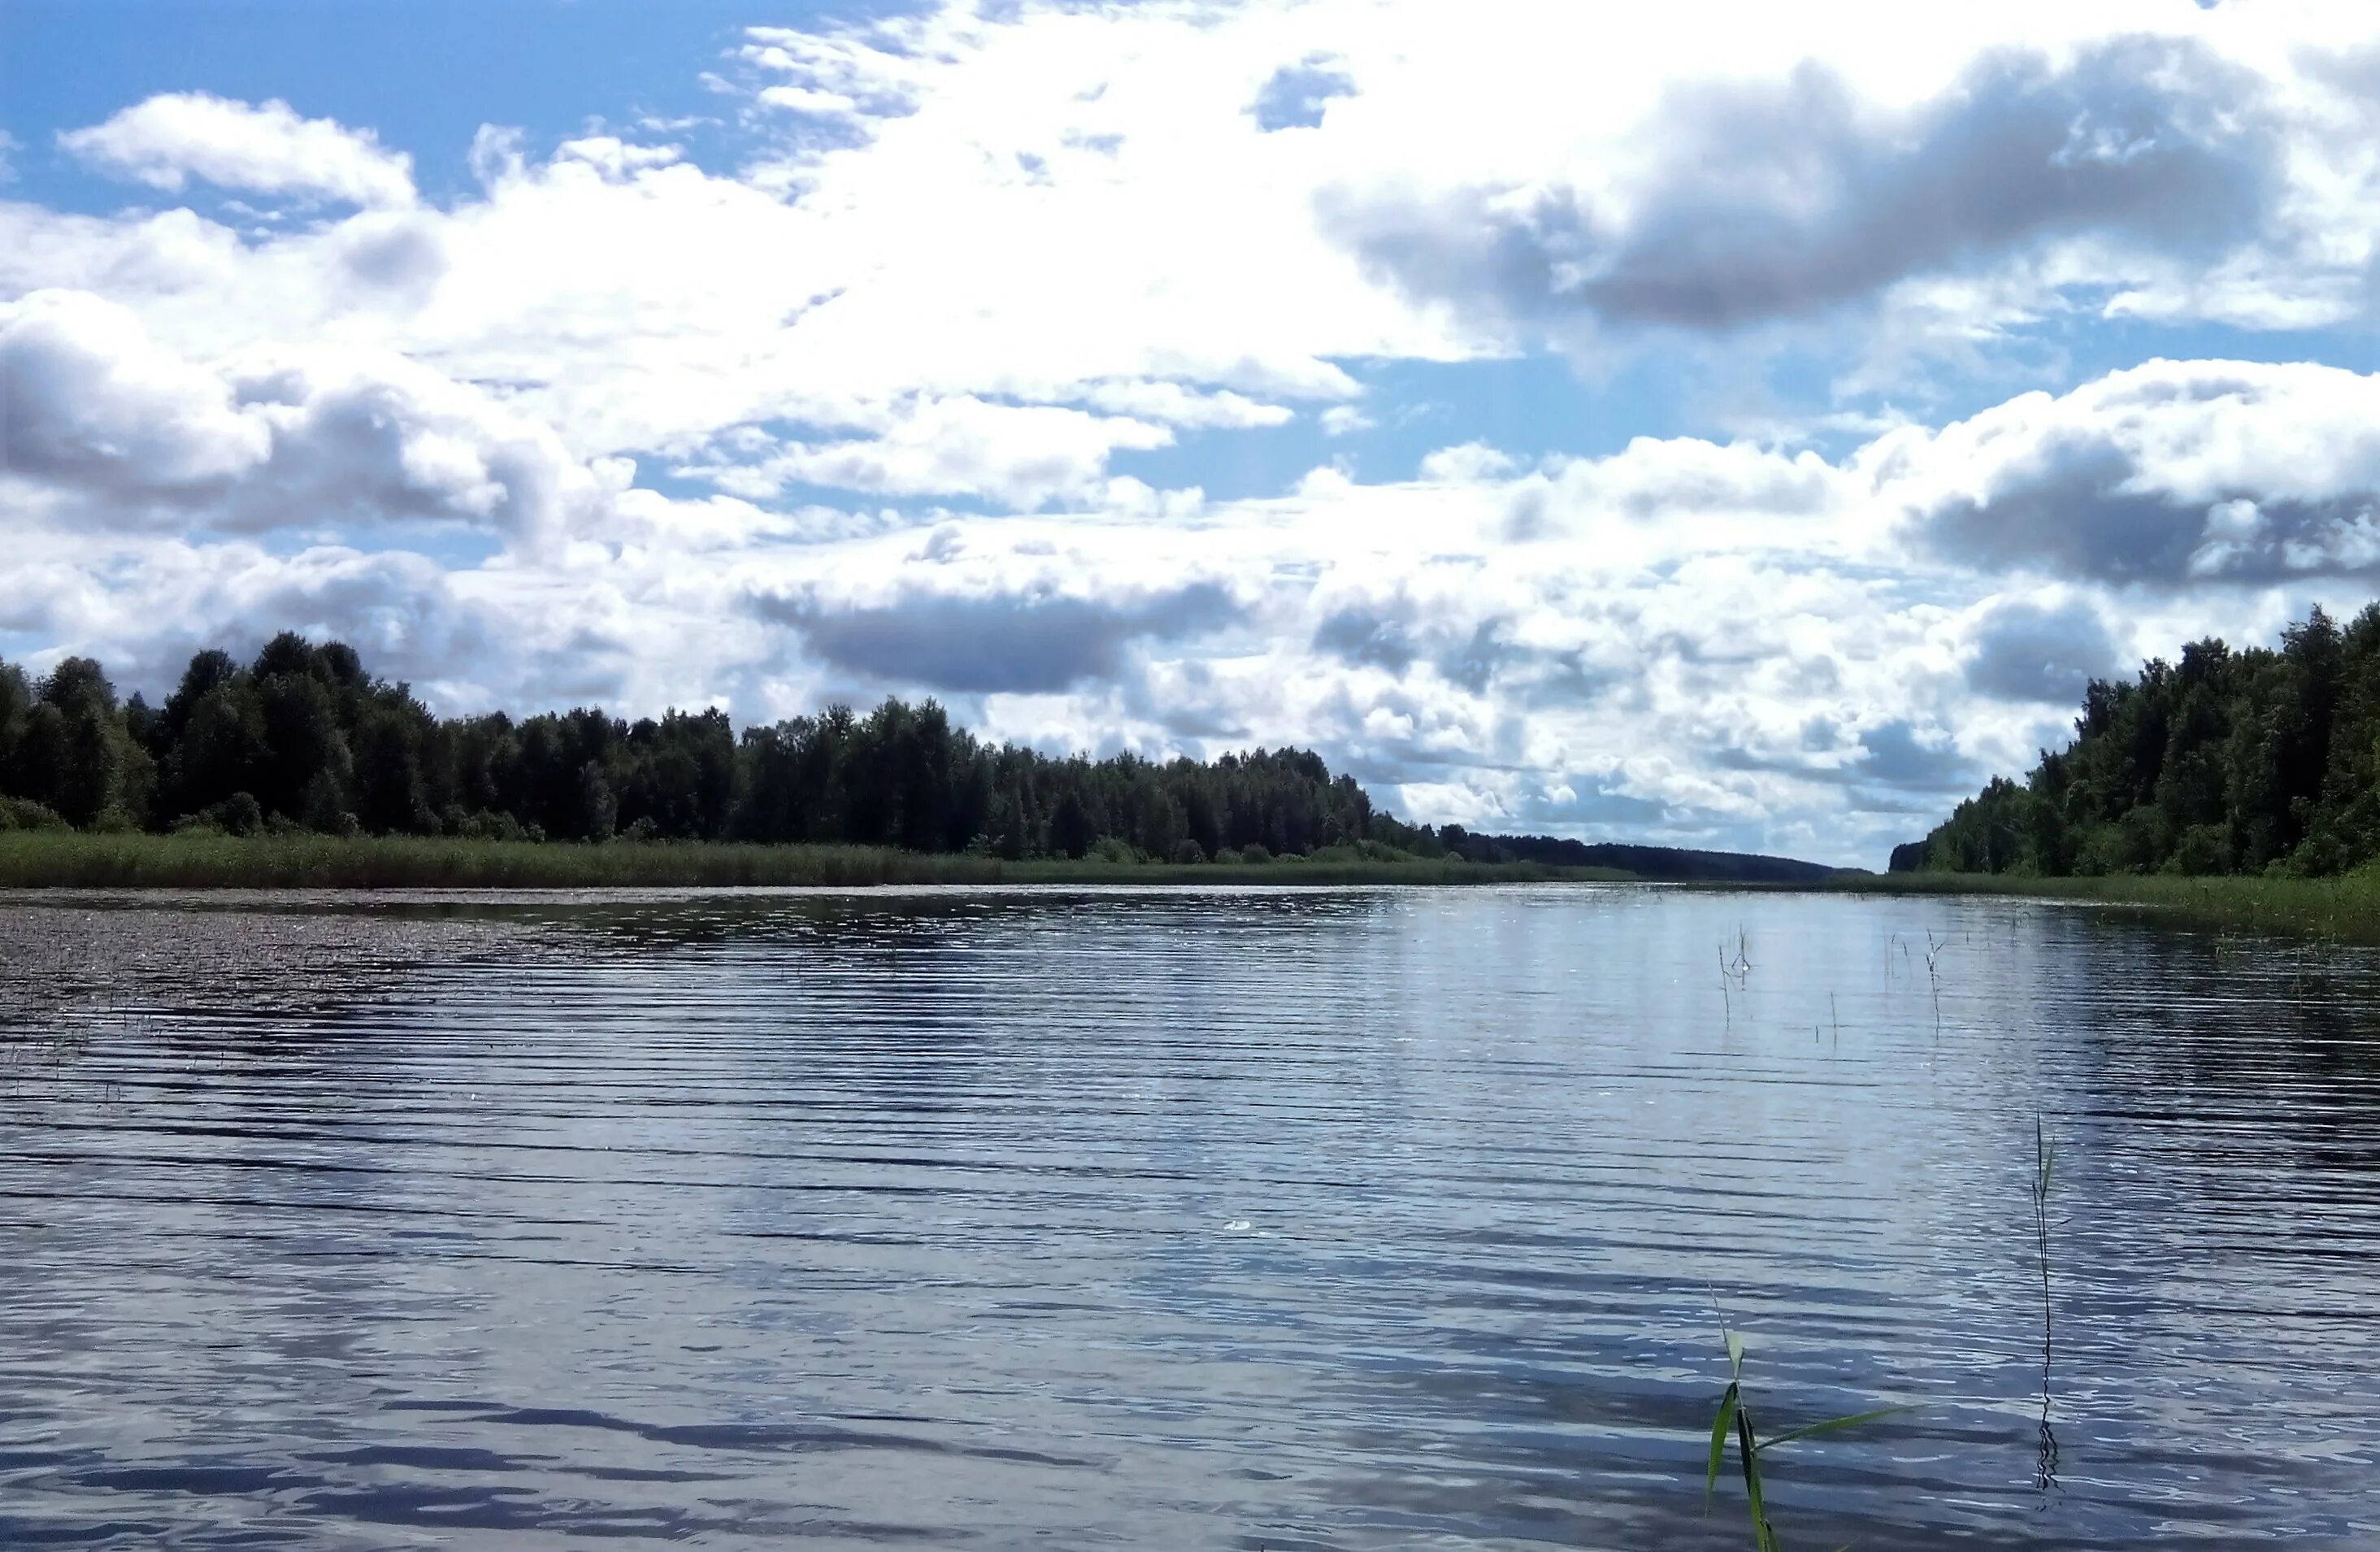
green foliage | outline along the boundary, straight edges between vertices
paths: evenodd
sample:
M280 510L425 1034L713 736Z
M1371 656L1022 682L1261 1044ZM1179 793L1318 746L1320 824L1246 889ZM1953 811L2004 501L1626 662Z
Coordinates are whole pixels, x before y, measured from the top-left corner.
M411 836L487 840L734 842L886 847L924 854L967 854L1014 864L1057 858L1113 865L1300 855L1320 848L1378 847L1394 856L1448 855L1431 833L1377 813L1359 787L1307 751L1259 749L1210 761L1056 758L1025 747L989 745L953 725L941 705L889 700L862 715L845 707L740 733L715 709L630 721L588 707L529 717L435 718L404 685L371 678L351 649L284 632L246 664L221 649L198 652L161 707L136 700L121 708L99 663L69 658L39 685L0 663L0 794L46 806L79 828L136 823L159 832ZM1470 836L1477 862L1514 860Z
M1829 887L1851 892L2048 896L2138 908L2213 930L2290 935L2380 944L2380 867L2331 877L2252 876L2190 877L2168 873L2078 877L1969 874L1933 871L1845 876Z
M1164 864L1043 859L1020 862L968 854L917 854L880 847L656 841L648 844L589 844L499 837L325 836L268 824L261 836L232 837L211 820L193 820L176 834L13 831L0 835L0 887L173 888L496 888L674 886L851 886L923 883L1193 883L1244 875L1302 884L1524 882L1578 876L1534 864L1477 865L1455 861L1302 865L1292 876L1274 867L1259 874L1233 863L1178 867Z
M0 796L0 832L54 831L64 831L71 828L64 818L47 806L30 799Z
M1741 1335L1727 1326L1722 1314L1721 1330L1730 1369L1730 1382L1723 1393L1711 1428L1706 1466L1706 1499L1714 1497L1730 1440L1735 1446L1755 1552L1781 1552L1781 1544L1767 1513L1762 1462L1767 1451L1790 1442L1852 1428L1911 1410L1905 1407L1888 1407L1815 1422L1764 1439L1759 1437L1743 1388L1744 1341Z
M0 664L0 794L31 800L55 811L72 825L90 826L107 817L143 813L152 770L146 753L131 738L112 686L96 661L72 657L60 662L29 697L29 685L22 673Z
M36 802L81 830L141 828L156 834L437 838L504 842L650 842L851 847L959 855L1020 867L1044 863L1101 867L1268 867L1317 856L1338 876L1369 878L1382 866L1467 878L1466 868L1501 868L1509 875L1815 879L1829 871L1805 863L1408 825L1378 809L1353 777L1333 774L1315 752L1283 747L1157 762L1128 752L1096 760L986 742L953 724L942 706L890 699L862 714L845 706L740 732L715 708L630 721L588 707L515 719L503 713L443 720L402 685L372 677L351 648L283 632L246 664L221 649L198 652L161 706L134 697L122 705L97 661L68 658L40 683L0 662L0 796Z
M173 822L173 833L244 837L266 833L271 827L266 815L253 794L242 791L195 813L181 816Z
M2234 649L2213 638L2185 647L2178 664L2154 660L2131 682L2090 684L2071 744L2047 752L2022 783L1997 777L1920 843L1895 849L1894 870L2052 877L2169 873L2190 876L2270 872L2316 877L2345 872L2380 858L2380 605L2374 605L2342 631L2320 608L2285 632L2278 649Z

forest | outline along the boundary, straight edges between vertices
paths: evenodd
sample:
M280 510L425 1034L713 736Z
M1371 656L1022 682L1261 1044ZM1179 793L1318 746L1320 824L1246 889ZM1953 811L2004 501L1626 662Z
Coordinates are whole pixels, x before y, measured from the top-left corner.
M2212 637L2184 647L2178 662L2152 660L2131 682L2090 682L2072 741L2061 751L2046 751L2022 782L1998 777L1924 839L1894 850L1891 870L2070 876L2134 874L2328 876L2353 870L2380 856L2380 603L2342 628L2319 608L2284 632L2278 648L2234 649Z
M941 706L891 699L863 714L845 707L740 732L717 709L629 721L590 708L528 716L436 717L403 685L373 677L351 648L284 632L245 664L221 649L199 652L163 705L119 697L99 661L69 657L39 680L0 661L0 828L270 835L305 832L584 842L631 840L849 843L1013 858L1248 862L1343 847L1368 856L1595 862L1580 843L1402 824L1311 752L1284 748L1158 763L1127 754L1095 761L985 742L953 725Z

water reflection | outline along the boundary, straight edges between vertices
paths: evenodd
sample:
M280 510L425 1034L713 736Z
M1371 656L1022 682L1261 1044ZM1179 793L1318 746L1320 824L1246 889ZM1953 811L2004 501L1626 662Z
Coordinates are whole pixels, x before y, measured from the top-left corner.
M2368 1544L2371 1254L2380 1229L2370 960L2301 956L2048 905L1554 889L1527 891L531 897L21 902L0 915L0 1542L374 1546L425 1538L540 1545L595 1534L702 1540L1269 1546L1740 1546L1740 1505L1703 1516L1702 1454L1723 1372L1712 1293L1746 1327L1764 1429L1903 1400L1916 1411L1777 1456L1772 1514L1795 1546ZM2035 1117L2058 1151L2046 1217L2035 1219Z

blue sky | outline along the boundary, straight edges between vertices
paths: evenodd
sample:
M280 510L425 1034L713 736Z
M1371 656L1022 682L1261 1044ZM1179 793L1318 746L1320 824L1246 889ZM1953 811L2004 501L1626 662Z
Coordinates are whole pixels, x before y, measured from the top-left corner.
M716 704L755 719L890 693L938 696L990 734L1054 746L1209 754L1248 743L1310 745L1415 818L1866 861L2061 732L2082 683L2208 633L2258 640L2312 603L2361 608L2380 559L2372 132L2380 127L2380 29L2351 5L2019 4L1892 34L1861 7L1682 4L1649 14L1419 0L797 7L711 4L7 4L0 200L0 518L18 560L0 573L0 652L36 664L88 651L153 693L199 644L253 644L284 626L346 637L443 709Z

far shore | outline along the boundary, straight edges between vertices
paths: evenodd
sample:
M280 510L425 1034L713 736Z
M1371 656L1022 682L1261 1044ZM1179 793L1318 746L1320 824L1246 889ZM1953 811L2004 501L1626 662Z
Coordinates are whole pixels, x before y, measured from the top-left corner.
M1841 875L1819 887L1828 891L1925 896L1992 896L2060 899L2154 911L2161 917L2202 929L2380 944L2380 873L2357 873L2327 878L2291 878L2248 875L2186 876L2168 874L2061 877L1906 872Z
M965 885L1304 886L1650 882L1619 869L1437 859L1372 860L1347 854L1190 865L1082 858L1011 860L965 854L929 855L877 847L618 841L601 844L400 837L169 835L27 831L0 833L0 889L320 889L354 891ZM2118 875L2083 878L1849 871L1808 885L1706 879L1667 885L1699 891L2051 898L2143 910L2195 928L2380 944L2380 874L2321 879Z
M1260 863L1160 864L1092 858L1012 860L965 854L920 854L877 847L615 841L602 843L388 837L167 835L38 831L0 834L0 889L579 889L631 887L853 887L933 884L1251 884L1303 886L1390 883L1448 884L1630 880L1635 876L1617 869L1437 859L1378 861L1354 855L1286 856Z

